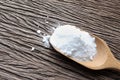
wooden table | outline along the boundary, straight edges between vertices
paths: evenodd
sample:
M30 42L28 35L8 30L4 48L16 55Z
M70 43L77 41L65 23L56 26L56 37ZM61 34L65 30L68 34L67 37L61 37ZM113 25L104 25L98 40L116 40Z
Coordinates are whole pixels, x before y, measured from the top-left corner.
M41 32L48 35L52 34L51 30L59 25L70 24L74 25L89 32L98 36L105 40L107 42L115 57L120 60L120 0L0 0L0 80L120 80L120 72L112 70L106 70L94 71L86 68L68 59L54 50L54 49L50 47L50 48L45 47L42 41L42 36L35 31L40 30L43 31ZM32 46L36 50L31 51Z

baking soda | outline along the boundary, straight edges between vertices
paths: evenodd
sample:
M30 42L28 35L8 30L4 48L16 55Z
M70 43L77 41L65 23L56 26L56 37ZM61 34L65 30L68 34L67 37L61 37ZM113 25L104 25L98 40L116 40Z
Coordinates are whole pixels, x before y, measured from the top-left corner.
M96 47L95 38L93 37L87 32L77 28L75 26L69 25L65 25L61 26L55 29L54 32L51 37L49 35L50 39L50 42L52 45L53 46L60 50L63 53L67 56L78 59L80 61L87 61L92 60L95 55L97 52Z

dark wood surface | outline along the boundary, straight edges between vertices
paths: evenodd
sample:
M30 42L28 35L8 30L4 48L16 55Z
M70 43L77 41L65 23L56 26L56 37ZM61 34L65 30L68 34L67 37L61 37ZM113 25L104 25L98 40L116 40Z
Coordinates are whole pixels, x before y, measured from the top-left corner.
M86 68L68 59L57 52L53 49L51 48L47 48L43 45L42 38L42 37L35 31L40 30L44 33L49 35L53 32L51 32L52 27L55 27L59 25L68 24L76 25L78 27L98 36L105 40L107 42L115 57L120 60L120 0L0 0L0 80L120 80L120 72L112 70L106 70L94 71ZM31 47L35 47L35 51L31 51ZM46 19L47 21L49 23L46 23Z

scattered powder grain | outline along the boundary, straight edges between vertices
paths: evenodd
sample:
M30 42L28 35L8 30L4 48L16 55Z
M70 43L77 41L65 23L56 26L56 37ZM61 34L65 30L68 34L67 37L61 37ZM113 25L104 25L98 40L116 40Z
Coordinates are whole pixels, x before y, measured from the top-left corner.
M41 32L41 30L37 30L37 33L40 34Z
M44 44L45 47L50 48L50 44L49 41L50 35L45 35L47 36L42 36L43 38L43 40L42 40Z
M35 49L35 47L33 47L32 46L31 51L34 51Z

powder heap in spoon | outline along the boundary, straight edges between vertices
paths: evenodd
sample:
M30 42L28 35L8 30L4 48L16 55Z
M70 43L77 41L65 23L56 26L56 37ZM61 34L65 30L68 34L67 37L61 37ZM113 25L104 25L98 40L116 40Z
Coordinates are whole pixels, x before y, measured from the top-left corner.
M95 55L97 52L96 47L95 38L93 37L87 32L79 29L74 26L70 25L65 25L61 26L57 28L56 28L54 32L50 38L50 42L53 47L57 49L61 52L65 54L64 55L74 58L78 59L80 61L87 61L92 60Z

